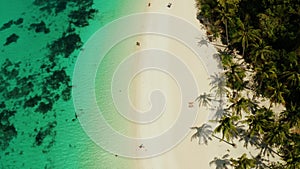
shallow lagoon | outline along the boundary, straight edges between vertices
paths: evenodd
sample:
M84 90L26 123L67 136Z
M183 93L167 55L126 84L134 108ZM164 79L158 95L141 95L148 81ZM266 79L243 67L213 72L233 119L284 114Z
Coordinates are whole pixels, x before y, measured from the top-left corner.
M0 0L0 7L0 63L1 67L0 72L0 117L1 121L0 126L0 168L120 168L130 165L129 160L120 158L101 149L89 139L83 131L77 119L78 114L74 109L71 93L72 87L72 75L76 59L84 44L92 34L104 25L124 15L142 11L141 2L135 3L129 0L124 1L120 0L109 1L99 0L88 0L82 1L78 0L60 1L31 0L17 1Z

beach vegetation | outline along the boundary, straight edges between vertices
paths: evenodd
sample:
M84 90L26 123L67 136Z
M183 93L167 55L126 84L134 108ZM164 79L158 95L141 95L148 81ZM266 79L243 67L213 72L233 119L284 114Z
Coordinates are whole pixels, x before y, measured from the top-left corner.
M220 58L224 71L219 75L213 75L211 85L213 89L209 92L216 93L221 103L214 118L217 125L213 133L222 135L221 139L232 142L244 142L245 151L236 158L231 157L228 155L222 159L217 157L209 164L214 164L221 169L220 164L230 165L234 168L270 168L275 169L280 168L291 169L300 168L300 101L299 97L300 93L300 30L300 5L298 1L292 0L264 0L260 1L254 0L196 0L196 4L199 10L197 17L210 34L216 34L215 37L220 36L221 45L215 46L219 51L218 57ZM249 147L256 148L258 151L250 151ZM211 100L206 99L206 105L210 105ZM220 80L220 76L224 76L224 80ZM223 95L228 98L222 99ZM221 48L222 44L227 46ZM210 30L218 30L215 32Z

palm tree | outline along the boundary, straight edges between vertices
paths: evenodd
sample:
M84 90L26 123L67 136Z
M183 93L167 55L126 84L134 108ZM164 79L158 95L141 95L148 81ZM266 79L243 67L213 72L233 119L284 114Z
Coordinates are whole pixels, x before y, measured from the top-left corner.
M228 108L228 109L232 109L232 113L240 116L242 115L242 112L245 112L249 114L252 107L254 103L250 102L252 101L248 99L246 99L243 97L239 98L234 98L229 100L234 104L231 104Z
M211 139L210 135L215 138L228 144L234 147L236 146L236 145L220 138L219 137L214 135L213 133L212 135L213 130L212 132L212 128L211 126L207 124L203 124L202 126L198 127L191 127L191 129L195 129L198 131L192 135L191 140L192 142L192 140L197 138L199 139L198 143L201 144L202 144L202 142L207 145L208 144L208 140L212 140L212 137Z
M218 0L218 2L221 8L223 7L224 9L227 5L227 4L226 0ZM228 1L229 0L227 0L227 1Z
M261 13L256 16L259 18L259 26L262 31L260 32L262 32L262 36L267 39L274 39L276 38L275 34L275 30L277 26L279 21L277 21L271 16L265 13Z
M215 73L215 74L210 76L212 80L210 83L210 85L213 87L209 90L211 91L215 91L216 95L215 96L220 98L221 101L223 97L227 92L228 94L228 89L226 87L226 83L224 75L220 75Z
M212 98L211 94L207 94L205 91L204 93L199 95L195 100L195 101L199 102L199 107L204 106L205 107L209 105L210 105L210 103L212 99L211 96Z
M261 136L267 130L268 130L274 121L273 116L274 115L273 111L269 110L265 108L262 108L255 111L254 114L250 115L251 116L246 116L246 120L243 122L246 122L249 127L249 131L250 137L257 135L257 136Z
M271 63L266 63L258 67L255 67L254 69L256 73L255 74L253 78L256 83L257 83L257 87L256 87L258 92L265 92L269 81L273 81L273 80L277 79L277 71L276 67L274 63L270 62Z
M217 0L218 3L220 7L226 8L224 7L230 6L230 8L228 7L228 10L231 10L236 11L238 6L238 3L241 1L239 0Z
M214 24L217 26L218 26L222 23L225 27L226 40L226 44L229 45L228 27L232 22L233 24L233 19L232 19L236 14L236 13L238 10L238 4L240 0L218 0L218 6L212 10L216 13L215 15L217 18Z
M271 147L275 145L281 145L286 142L287 142L290 134L289 131L290 128L289 128L288 124L283 124L276 122L269 127L269 130L264 131L268 134L265 134L263 140L262 139L262 144L265 144Z
M239 137L240 137L239 141L244 141L244 147L248 148L249 143L252 147L254 146L259 147L260 142L259 141L260 139L258 135L254 135L252 136L248 131L244 130L240 130L239 133Z
M230 14L225 8L216 8L216 12L218 12L219 19L215 22L215 26L216 24L217 26L221 24L222 23L224 24L225 28L226 39L226 43L227 45L229 44L228 31L228 21L232 21Z
M280 121L281 119L282 123L286 123L290 126L291 130L293 128L295 129L300 128L300 108L299 106L295 106L297 105L293 103L288 106L286 110L284 110L281 114Z
M282 78L286 80L288 84L292 87L299 87L300 85L300 73L296 71L286 71L282 74Z
M299 168L300 164L300 159L299 155L300 153L300 149L299 136L295 136L297 137L293 137L293 140L284 143L284 147L282 147L280 152L283 154L281 157L283 159L286 161L287 161L287 166L289 166L285 168L290 169L292 169Z
M274 157L274 153L275 154L280 157L282 156L271 148L273 147L270 147L267 143L263 142L261 142L259 146L260 148L260 149L259 155L262 156L266 156L266 154L268 158L271 154L272 157Z
M238 116L234 116L228 117L229 116L225 116L220 120L219 121L219 126L216 127L214 131L216 133L222 133L222 138L220 139L224 140L224 138L228 141L232 140L232 138L236 136L238 134L237 129L234 123L234 121L238 120L239 117Z
M210 136L212 132L211 127L210 125L204 124L202 126L198 127L191 127L191 129L195 129L198 131L192 135L191 140L192 141L194 139L198 138L199 140L198 144L199 143L200 144L202 143L202 139L203 141L207 146L208 140L212 140L212 138Z
M248 159L246 154L244 153L240 158L239 156L238 160L232 159L230 160L235 168L236 169L250 169L254 167L255 167L255 160L253 159Z
M230 145L235 148L236 148L236 144L234 143L230 143L230 142L223 139L213 134L212 133L212 137L216 138L217 139L221 142L224 142Z
M251 26L245 25L239 18L237 21L237 24L240 30L239 30L232 35L232 44L241 44L242 48L242 55L244 58L246 49L249 45L249 43L252 43L259 39L259 30L255 29Z
M222 65L224 69L224 70L228 70L231 65L233 65L233 59L232 61L233 56L231 52L232 51L224 50L223 51L221 50L218 51L222 64Z
M254 168L259 169L263 169L267 168L267 165L265 163L270 161L267 159L262 158L262 156L260 155L255 156L255 158L250 152L250 154L253 160L254 158L255 160L255 165L256 167Z
M287 93L288 90L287 90L285 85L282 83L278 81L276 81L275 84L275 86L267 86L267 92L270 99L270 108L274 102L276 104L278 103L285 104L285 100L283 96L284 93Z
M236 96L237 92L243 90L246 86L247 82L243 80L246 76L246 72L244 68L237 64L232 64L234 65L231 65L229 70L225 72L225 74L227 78L227 84L233 91L233 99Z
M251 53L251 58L250 58L252 62L253 63L257 64L261 64L265 63L266 60L270 60L271 56L275 54L275 52L272 47L272 46L267 45L265 41L261 40L259 40L258 43L253 43L249 46L253 47L251 49L250 55Z

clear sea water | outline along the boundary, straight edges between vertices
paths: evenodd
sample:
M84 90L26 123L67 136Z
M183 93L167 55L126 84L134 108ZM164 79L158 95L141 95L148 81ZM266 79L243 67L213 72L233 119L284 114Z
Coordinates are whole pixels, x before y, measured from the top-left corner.
M143 0L139 1L127 0L26 0L0 0L0 118L0 168L7 169L33 168L31 169L52 168L95 168L104 169L131 168L132 163L129 159L118 157L105 151L90 140L81 127L76 117L79 114L75 112L71 95L72 85L72 75L76 60L83 44L90 38L93 33L106 24L122 16L143 11L147 2ZM102 69L109 72L111 62L108 58ZM80 11L92 12L95 16L87 18L87 13L80 13ZM105 97L101 98L100 103L105 105ZM113 126L118 127L118 119ZM74 14L71 21L70 14ZM93 13L93 9L99 12Z

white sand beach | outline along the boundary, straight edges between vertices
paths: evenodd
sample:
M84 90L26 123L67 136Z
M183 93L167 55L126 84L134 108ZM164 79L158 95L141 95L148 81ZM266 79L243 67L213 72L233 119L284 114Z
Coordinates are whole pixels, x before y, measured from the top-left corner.
M148 97L151 92L156 89L162 90L166 97L166 108L161 117L152 123L144 125L137 126L137 137L153 137L163 132L177 122L178 114L188 112L180 112L180 106L188 106L188 102L183 102L180 100L181 96L179 88L174 79L170 78L167 74L159 71L153 71L149 70L141 73L132 80L131 86L134 90L135 97L133 99L133 104L137 109L145 111L151 108L151 104ZM191 142L190 138L194 131L191 130L187 137L174 148L167 152L151 158L142 159L136 160L136 168L149 169L193 169L199 168L204 169L217 167L208 163L216 157L221 157L230 151L231 155L239 154L239 148L231 150L231 146L216 140L211 141L208 145L199 145L197 139ZM140 43L137 47L137 51L141 51L147 49L161 49L170 52L187 65L193 74L196 81L198 91L195 91L194 96L190 101L192 101L201 93L210 91L209 80L209 75L203 63L193 52L182 43L171 38L161 36L149 35L145 35L136 39ZM145 12L157 12L166 14L181 18L198 28L202 35L198 37L195 37L195 41L205 39L205 30L200 28L202 27L196 17L197 11L194 0L178 1L152 0L150 6L145 5ZM198 116L195 122L194 126L199 126L209 121L211 115L210 111L204 108L199 108L197 102L192 109L198 109ZM216 51L212 45L203 46L199 46L204 57L211 57ZM160 27L167 27L171 30L176 28L169 27L168 22ZM140 59L135 64L143 64L144 60ZM147 145L143 145L143 151L147 151ZM172 4L170 8L166 6L171 2ZM153 26L150 22L147 26ZM170 63L169 67L174 66ZM147 25L147 19L145 21Z

